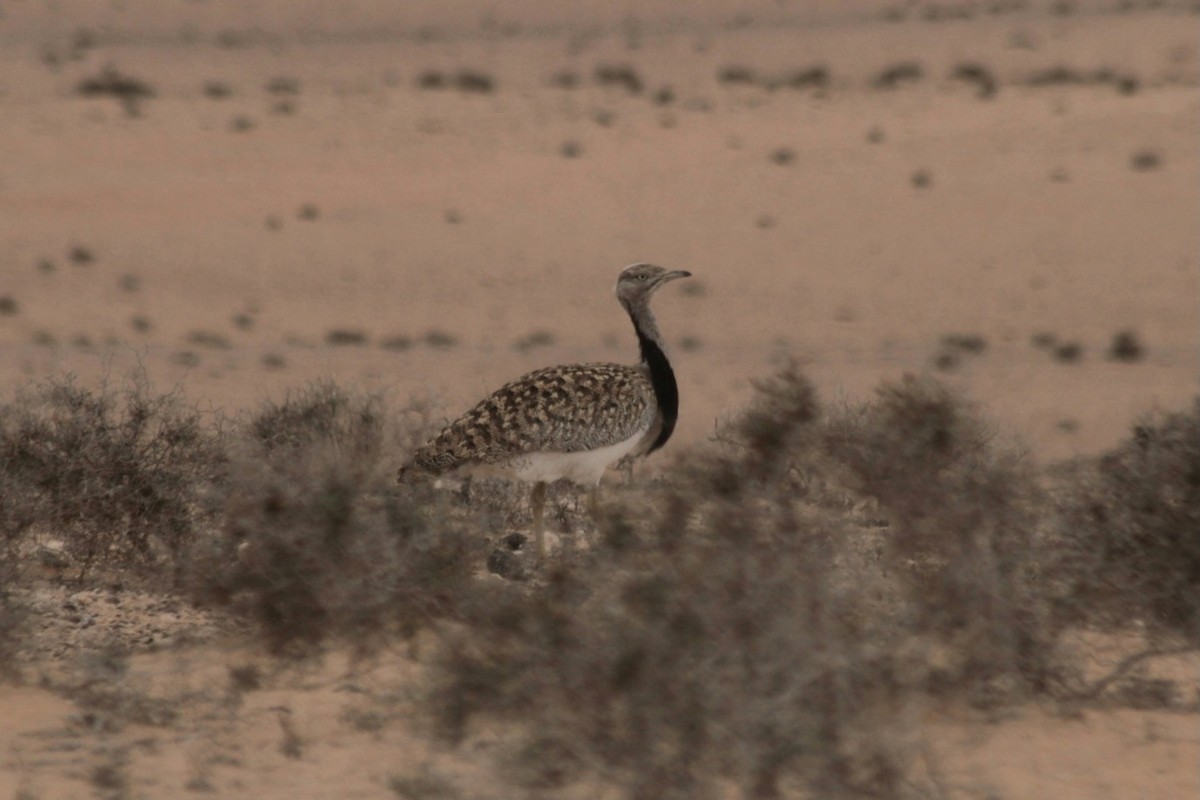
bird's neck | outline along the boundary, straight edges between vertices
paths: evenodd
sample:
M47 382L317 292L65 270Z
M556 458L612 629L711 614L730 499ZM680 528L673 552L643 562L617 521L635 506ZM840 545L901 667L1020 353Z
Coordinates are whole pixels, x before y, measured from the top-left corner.
M662 423L657 437L646 452L652 452L665 444L672 434L678 417L679 393L674 373L666 354L665 344L654 317L646 304L627 306L639 343L642 362L648 369Z

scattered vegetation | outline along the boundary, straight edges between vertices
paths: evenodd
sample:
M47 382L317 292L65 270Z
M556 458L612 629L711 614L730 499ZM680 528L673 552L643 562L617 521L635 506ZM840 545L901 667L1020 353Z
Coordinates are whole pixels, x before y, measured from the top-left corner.
M449 348L455 346L458 342L457 337L450 333L439 329L432 329L427 331L423 338L424 342L429 346L436 348Z
M265 87L265 91L270 94L277 95L298 95L300 92L300 81L296 78L288 76L277 76L268 81Z
M1200 539L1195 532L1200 529L1200 397L1188 411L1149 416L1136 425L1127 440L1093 464L1081 466L1062 491L1064 512L1057 532L1062 544L1056 564L1064 616L1107 626L1148 626L1194 645L1200 644Z
M631 94L640 94L644 88L644 84L640 76L631 65L603 64L596 67L593 74L594 81L602 86L622 88Z
M1133 170L1143 172L1156 170L1161 166L1162 160L1161 156L1157 151L1148 149L1136 151L1130 158L1130 165Z
M451 75L436 69L429 69L419 74L416 81L418 88L425 90L443 90L452 88L465 93L489 94L495 91L497 87L495 79L490 75L483 71L471 69L461 69Z
M123 73L110 64L97 75L83 79L76 85L75 92L84 97L113 97L119 101L127 115L131 117L140 116L141 103L146 100L155 96L155 92L146 82Z
M158 395L140 379L90 392L64 380L30 388L0 408L0 668L22 634L22 549L33 538L55 537L86 579L155 580L250 622L274 654L306 656L335 643L368 651L436 629L420 646L435 650L423 709L433 729L451 743L468 738L475 720L513 720L496 754L500 775L515 795L544 794L588 779L624 797L701 797L732 789L747 797L935 794L905 738L923 699L932 695L993 709L1034 697L1097 697L1138 707L1177 706L1178 688L1148 676L1123 678L1129 660L1100 682L1082 684L1083 660L1063 639L1082 628L1144 636L1148 655L1200 644L1200 408L1146 418L1110 454L1054 471L1039 471L967 401L930 377L884 383L866 403L822 404L805 376L790 365L757 386L750 406L720 423L712 440L687 452L663 479L612 488L593 523L569 510L565 525L590 535L570 538L544 565L532 565L502 519L527 514L504 483L484 482L456 494L394 484L398 457L436 428L427 408L389 409L383 399L319 382L235 419L205 418L176 394ZM78 688L93 725L172 724L173 705L129 692L121 660ZM396 796L454 796L455 788L423 772L391 779ZM979 334L952 334L942 338L944 351L970 357L988 348ZM369 733L387 722L393 708L347 711L346 723ZM290 757L303 757L306 743L281 709L279 748ZM233 694L260 688L264 672L243 664L228 673ZM1058 336L1038 334L1039 347L1062 349Z
M410 336L403 335L395 335L384 338L379 344L382 349L395 352L402 352L412 348L414 343Z
M233 89L229 84L223 81L216 80L212 80L204 83L202 90L204 95L211 99L218 100L227 99L233 95Z
M796 157L796 153L793 149L786 147L781 147L773 150L769 157L772 163L783 166L788 165L794 162Z
M1145 354L1145 347L1134 330L1128 329L1119 332L1114 335L1108 351L1108 356L1111 360L1125 362L1136 362L1142 360Z
M552 332L540 329L531 332L514 342L513 347L518 351L524 353L536 348L551 346L556 342L556 337Z
M333 346L362 346L367 344L369 340L368 335L363 331L356 329L351 329L337 328L327 332L325 338L326 344Z
M1084 348L1081 343L1073 341L1067 342L1058 342L1053 345L1052 352L1055 359L1064 363L1074 363L1082 360L1084 353Z
M872 86L877 89L890 90L898 88L904 85L919 82L924 76L923 66L916 62L901 62L885 68L873 79Z
M758 83L758 78L755 72L749 68L738 65L732 65L721 68L717 74L717 79L720 83L732 85L754 85Z
M453 79L453 86L460 91L470 93L488 94L496 91L496 80L490 75L481 71L468 69L457 72Z
M716 445L690 456L673 481L654 493L653 502L617 505L603 519L594 551L556 560L536 590L501 592L446 638L429 706L446 738L458 740L476 715L520 720L528 735L503 755L514 785L526 791L563 788L585 777L610 782L625 797L697 797L730 782L748 797L772 797L799 790L821 796L899 796L913 775L901 743L905 703L923 692L964 693L980 701L1040 690L1054 676L1036 577L1037 550L1030 511L1038 493L1017 452L1004 450L970 408L935 384L914 379L883 387L872 404L825 413L809 383L792 369L760 385L752 408L721 427Z
M999 84L992 72L986 67L977 63L962 63L955 67L951 74L951 79L960 81L975 86L976 94L979 99L991 99L997 93Z
M120 387L103 386L98 390L83 389L69 380L54 380L33 388L0 408L0 462L4 463L5 490L0 515L6 536L19 537L32 532L61 538L66 552L83 572L96 565L161 566L178 567L177 559L211 517L210 492L224 471L218 435L178 394L156 395L144 380L135 376Z
M76 244L71 247L68 253L68 258L74 265L83 266L91 264L96 261L96 256L90 248L80 244Z
M831 81L831 75L829 69L823 65L815 65L810 67L795 71L783 77L780 82L781 86L796 90L809 90L822 91L829 88Z
M203 330L196 330L189 333L186 338L187 343L200 347L215 349L226 350L231 348L232 344L227 336L218 332Z
M220 535L201 542L194 556L193 584L199 597L241 610L257 621L274 652L308 652L330 638L356 643L365 650L388 636L408 636L472 599L475 566L483 562L482 541L429 490L406 493L396 488L394 454L411 444L390 427L378 397L352 395L326 382L266 406L240 423L237 447L231 447L228 490L219 521Z
M0 316L11 316L17 314L19 310L19 302L9 294L0 295Z
M1062 65L1057 65L1036 71L1028 76L1024 81L1025 85L1037 88L1053 86L1083 86L1110 85L1122 94L1135 94L1140 86L1140 82L1136 76L1104 67L1092 70L1084 70Z

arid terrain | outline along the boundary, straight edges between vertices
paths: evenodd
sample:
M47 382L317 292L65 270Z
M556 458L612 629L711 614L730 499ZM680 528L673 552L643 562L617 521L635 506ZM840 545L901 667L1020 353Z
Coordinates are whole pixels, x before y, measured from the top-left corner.
M793 358L829 407L868 401L880 383L928 373L972 402L995 436L1041 471L1118 448L1143 415L1191 408L1200 361L1200 10L1194 2L848 2L548 3L234 0L24 0L0 6L0 388L5 402L55 376L73 374L79 387L115 386L139 368L157 391L177 390L205 415L238 418L324 379L378 397L391 415L415 402L443 418L524 371L564 361L634 361L637 345L611 289L619 269L640 260L694 273L655 299L683 397L677 439L636 474L670 478L780 363ZM145 797L621 797L620 780L503 784L497 756L516 722L487 720L454 748L428 733L420 690L436 667L437 629L357 660L340 644L315 661L275 661L243 618L108 573L80 584L52 565L22 572L29 622L10 680L0 684L0 798ZM1200 659L1184 647L1137 663L1140 685L1171 687L1169 703L1102 693L1079 705L1036 699L996 710L938 698L904 710L914 798L1180 798L1200 795ZM1141 646L1113 633L1087 643L1093 681Z

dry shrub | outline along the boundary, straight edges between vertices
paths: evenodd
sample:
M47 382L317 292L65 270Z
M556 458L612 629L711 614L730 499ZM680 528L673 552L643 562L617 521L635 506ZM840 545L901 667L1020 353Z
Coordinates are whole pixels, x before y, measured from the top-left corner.
M70 378L50 380L0 408L0 463L4 463L4 490L0 497L0 522L10 543L32 529L62 539L67 554L84 570L95 564L147 567L176 562L214 513L214 491L221 481L224 466L219 427L208 425L199 411L185 404L179 393L155 394L142 375L134 373L119 389L105 384L95 391L78 387Z
M890 524L883 552L890 569L902 582L910 616L905 622L915 633L932 637L955 654L953 666L934 678L952 685L991 690L1015 680L1024 688L1044 690L1053 676L1044 600L1039 588L1040 558L1036 533L1043 500L1021 449L997 445L995 432L970 405L933 379L907 376L900 382L881 385L874 402L842 413L826 426L822 444L826 454L849 473L849 486L873 501Z
M394 453L402 436L390 427L379 398L349 393L330 383L319 383L247 418L231 450L230 487L221 518L221 532L195 553L195 590L202 598L246 612L258 624L272 652L295 654L309 653L328 639L343 640L365 651L396 636L407 637L436 617L451 614L471 593L472 573L483 560L483 537L473 537L448 502L428 490L404 491L394 485Z
M1030 683L1041 673L1029 648L1040 642L1030 571L1029 516L1023 505L1032 491L1017 457L993 447L971 410L935 383L913 380L883 387L876 402L828 415L820 410L810 383L792 367L760 385L749 410L721 426L717 443L689 455L670 483L634 492L602 519L598 544L589 553L560 553L529 590L499 591L447 635L429 706L451 740L465 736L476 714L504 716L526 722L529 737L516 743L506 759L508 778L525 790L556 788L588 775L621 787L630 798L708 797L730 781L750 798L805 791L817 797L903 796L913 791L905 732L914 700L927 690L992 689L1001 678ZM880 524L862 511L873 502L891 524Z
M1121 627L1145 625L1151 635L1174 635L1200 646L1200 509L1200 397L1189 411L1155 415L1136 425L1130 437L1095 463L1079 467L1060 490L1062 499L1057 570L1060 583L1059 611L1069 620Z

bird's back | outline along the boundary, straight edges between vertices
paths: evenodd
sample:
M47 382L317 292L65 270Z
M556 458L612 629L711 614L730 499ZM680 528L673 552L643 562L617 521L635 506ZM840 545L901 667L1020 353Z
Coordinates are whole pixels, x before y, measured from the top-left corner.
M453 422L415 453L410 463L400 471L402 478L406 473L443 474L468 466L501 464L530 453L574 453L612 447L653 428L657 412L654 388L644 367L602 363L559 366L534 371L503 386Z

